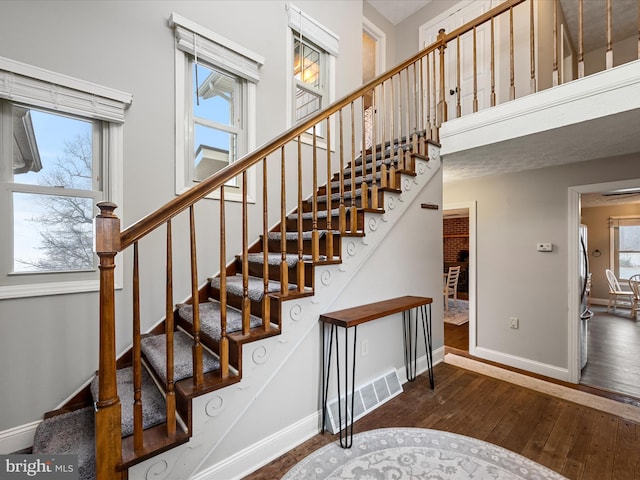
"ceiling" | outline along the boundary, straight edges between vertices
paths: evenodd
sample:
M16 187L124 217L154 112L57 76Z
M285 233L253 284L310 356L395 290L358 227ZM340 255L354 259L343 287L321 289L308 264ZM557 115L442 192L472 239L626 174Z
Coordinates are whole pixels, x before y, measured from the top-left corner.
M369 4L394 25L396 25L431 2L433 0L366 0Z

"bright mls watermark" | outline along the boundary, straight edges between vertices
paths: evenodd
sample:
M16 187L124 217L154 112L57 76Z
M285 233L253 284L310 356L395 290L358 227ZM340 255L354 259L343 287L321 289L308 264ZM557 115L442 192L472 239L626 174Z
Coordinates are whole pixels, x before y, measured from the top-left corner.
M78 480L78 456L66 454L64 455L56 455L17 454L13 455L0 455L0 480L46 479L53 480Z

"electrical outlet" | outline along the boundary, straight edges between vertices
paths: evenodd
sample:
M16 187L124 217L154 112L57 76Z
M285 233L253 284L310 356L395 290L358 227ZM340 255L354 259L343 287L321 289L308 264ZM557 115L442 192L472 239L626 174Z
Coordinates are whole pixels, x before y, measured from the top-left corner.
M361 343L361 356L363 357L367 355L368 355L368 339L364 339Z
M518 329L519 327L519 321L518 317L510 317L510 328L514 329Z
M551 252L553 251L553 247L551 243L538 243L536 246L538 252Z

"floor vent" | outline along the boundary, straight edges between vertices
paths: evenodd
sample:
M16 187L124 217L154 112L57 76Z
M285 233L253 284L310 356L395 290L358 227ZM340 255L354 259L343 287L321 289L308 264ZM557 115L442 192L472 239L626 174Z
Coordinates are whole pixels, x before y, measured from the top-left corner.
M342 412L343 420L343 424L339 426L339 421L338 398L330 399L327 404L327 422L326 429L335 434L346 425L345 416L347 421L351 421L351 415L355 421L379 406L401 393L403 390L395 369L356 389L354 403L353 412L351 412L351 394L348 395L348 409L346 417L344 411ZM344 402L344 396L341 401Z

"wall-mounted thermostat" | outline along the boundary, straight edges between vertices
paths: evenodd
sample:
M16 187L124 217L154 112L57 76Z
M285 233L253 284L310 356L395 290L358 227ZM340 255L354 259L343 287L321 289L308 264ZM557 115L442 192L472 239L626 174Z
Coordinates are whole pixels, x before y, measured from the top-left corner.
M537 243L537 251L542 252L551 252L553 249L553 247L551 243Z

